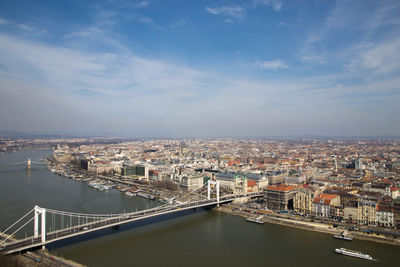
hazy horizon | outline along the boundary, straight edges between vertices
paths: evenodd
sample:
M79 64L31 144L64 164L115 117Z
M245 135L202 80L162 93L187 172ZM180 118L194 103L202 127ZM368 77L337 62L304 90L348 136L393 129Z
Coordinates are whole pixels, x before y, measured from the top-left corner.
M355 136L323 135L290 135L260 136L185 136L181 135L171 136L145 136L123 135L116 133L81 133L77 132L73 133L64 132L60 133L54 132L27 132L5 131L0 131L0 137L5 138L30 138L28 139L37 138L37 139L44 138L63 138L67 139L80 138L100 138L123 139L170 139L174 140L185 139L230 139L271 140L300 140L311 139L334 140L377 140L381 139L390 140L395 140L400 139L400 136Z
M281 0L215 1L163 1L159 0L139 1L5 1L0 3L0 131L31 133L76 135L88 133L103 133L128 137L258 137L299 136L347 136L351 137L400 136L400 1L331 1L313 0L297 2Z

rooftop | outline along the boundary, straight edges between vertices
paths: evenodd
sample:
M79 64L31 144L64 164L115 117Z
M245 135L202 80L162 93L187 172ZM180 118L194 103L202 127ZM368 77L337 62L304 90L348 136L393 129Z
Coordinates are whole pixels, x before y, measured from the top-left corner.
M282 191L291 191L295 189L296 188L295 186L283 185L276 185L272 186L267 186L266 188L267 190Z
M318 195L318 196L314 198L314 202L317 203L319 203L330 204L330 203L334 198L338 197L338 195L330 194L322 194Z

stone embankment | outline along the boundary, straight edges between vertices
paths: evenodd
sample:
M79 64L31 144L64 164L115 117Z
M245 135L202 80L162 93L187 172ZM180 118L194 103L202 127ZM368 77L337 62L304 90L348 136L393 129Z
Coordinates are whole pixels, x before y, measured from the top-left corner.
M0 254L0 266L5 266L28 267L53 266L56 267L84 267L86 266L73 261L65 259L61 257L50 254L46 251L41 250L39 251L31 252L27 252L16 255L6 255Z
M62 257L51 254L46 250L40 249L42 250L37 250L32 252L28 251L17 255L6 255L0 254L1 258L0 262L0 266L16 266L20 267L45 266L70 267L85 267L85 265L69 260L62 258ZM0 232L0 241L7 239L6 243L18 240L14 237Z
M309 222L288 218L280 217L274 214L265 213L262 222L277 224L290 227L306 230L319 232L333 235L335 234L339 234L344 230L342 229L334 228L330 225L325 223L313 222ZM372 234L368 234L360 232L352 232L352 235L355 239L364 240L400 246L400 240L388 237L381 235ZM255 217L255 214L250 213L228 205L223 205L215 209L216 210L234 215L240 216L244 218L248 218Z

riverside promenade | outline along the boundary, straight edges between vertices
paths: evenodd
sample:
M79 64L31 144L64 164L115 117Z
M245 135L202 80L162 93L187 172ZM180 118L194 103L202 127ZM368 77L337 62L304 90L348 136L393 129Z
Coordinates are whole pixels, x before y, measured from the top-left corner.
M332 235L340 234L344 229L341 227L333 227L331 223L315 222L299 220L295 218L288 218L290 216L273 213L274 214L267 213L263 213L258 210L249 208L243 209L238 206L234 204L225 204L215 208L216 210L234 215L240 216L244 218L251 218L257 215L262 214L265 216L261 219L263 222L281 225L285 226L304 230L324 233ZM364 233L359 231L351 232L352 236L356 239L369 241L376 242L398 246L400 246L400 239L390 238L383 235L371 234Z

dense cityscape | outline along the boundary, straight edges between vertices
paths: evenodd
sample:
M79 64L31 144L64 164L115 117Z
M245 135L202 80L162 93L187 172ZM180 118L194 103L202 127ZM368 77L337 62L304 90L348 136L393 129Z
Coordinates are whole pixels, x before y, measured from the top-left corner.
M125 0L43 1L15 0L0 2L0 266L31 267L187 266L195 267L212 266L320 266L329 267L400 266L400 0L394 0L216 0L189 1L179 0Z
M185 207L186 203L198 203L199 198L207 199L207 188L212 183L219 188L211 193L211 198L216 197L217 205L214 209L220 212L242 217L257 224L270 223L329 234L339 239L348 240L358 239L395 245L400 245L400 139L381 138L345 139L322 138L262 139L206 138L165 139L89 138L39 138L19 139L7 137L0 140L0 153L6 155L18 152L52 149L52 153L41 163L27 158L23 165L29 170L36 164L45 164L50 171L66 179L78 181L101 192L117 190L127 197L137 197L172 207L176 212ZM41 251L30 258L42 261L69 265L66 260ZM89 224L79 230L90 231L96 224ZM369 255L359 254L351 256L369 259ZM342 254L353 253L344 249L336 252Z
M400 201L398 201L400 181L400 152L399 141L365 140L361 141L331 140L320 140L316 139L284 141L219 139L189 139L187 140L156 140L122 143L111 145L85 145L77 147L60 146L54 151L54 156L57 161L79 167L91 174L113 175L151 184L170 183L183 190L196 190L202 187L206 179L213 179L219 181L221 186L233 193L244 192L264 192L263 207L276 212L291 211L304 215L308 215L355 223L361 225L371 225L392 228L400 228Z
M399 235L398 231L384 231L384 229L400 229L400 201L399 197L400 177L400 142L396 140L352 140L318 139L271 140L255 139L195 139L171 140L167 139L141 140L125 142L110 139L108 144L99 144L96 140L73 139L69 140L32 140L18 141L22 146L58 144L49 160L53 171L68 177L85 181L95 185L96 176L114 178L121 182L134 182L140 187L147 186L154 189L152 196L147 189L148 196L166 201L174 195L187 191L195 191L203 187L209 179L217 181L225 191L234 194L253 192L261 192L264 196L256 202L261 212L284 214L288 212L298 216L324 219L330 222L350 223L362 228L363 233L386 234L388 239L395 240ZM3 152L15 149L16 140L4 140L1 145ZM128 185L120 188L123 192L130 189ZM84 179L82 173L94 179ZM158 192L162 187L165 192ZM251 203L247 206L255 206Z

